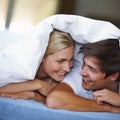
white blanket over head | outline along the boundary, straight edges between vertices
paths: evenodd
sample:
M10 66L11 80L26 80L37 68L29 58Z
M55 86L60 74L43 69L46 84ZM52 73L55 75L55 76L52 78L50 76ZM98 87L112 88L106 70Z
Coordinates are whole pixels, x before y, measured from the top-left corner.
M2 86L11 83L19 82L23 82L27 80L31 80L34 79L35 75L44 55L49 40L49 36L52 30L55 28L62 31L70 33L72 37L76 42L76 44L79 43L83 43L99 41L104 39L111 38L116 38L116 39L120 38L120 30L115 26L111 23L106 21L95 20L88 18L80 16L72 15L54 15L52 16L47 18L34 27L33 31L24 38L16 42L14 42L0 49L0 86ZM3 43L5 42L1 40L2 44ZM75 53L77 53L77 47ZM76 58L74 59L79 59L75 56Z

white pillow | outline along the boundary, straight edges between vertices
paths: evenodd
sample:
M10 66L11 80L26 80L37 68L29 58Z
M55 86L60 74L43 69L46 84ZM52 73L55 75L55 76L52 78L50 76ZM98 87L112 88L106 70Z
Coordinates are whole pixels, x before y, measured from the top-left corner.
M19 40L17 40L13 42L12 41L2 47L0 47L0 86L2 86L8 84L8 83L21 82L34 79L37 70L41 62L48 44L49 36L54 27L55 28L62 31L70 33L72 37L76 42L77 48L76 46L75 53L76 54L77 54L79 46L81 46L77 43L83 43L99 41L104 39L111 38L120 38L120 30L110 22L95 20L88 18L80 16L72 15L53 15L40 22L40 23L36 25L32 31L27 35ZM79 59L77 55L75 55L75 59L79 61L80 63L80 57ZM4 44L5 41L1 38L1 42Z

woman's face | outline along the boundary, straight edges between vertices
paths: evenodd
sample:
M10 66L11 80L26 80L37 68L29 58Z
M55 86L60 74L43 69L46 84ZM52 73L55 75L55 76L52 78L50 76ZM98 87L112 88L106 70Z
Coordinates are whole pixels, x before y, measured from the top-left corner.
M69 72L71 67L72 67L73 63L74 47L75 46L71 46L69 47L64 49L57 52L53 54L49 55L43 59L43 68L47 75L56 81L60 81L63 80L64 77L67 72Z

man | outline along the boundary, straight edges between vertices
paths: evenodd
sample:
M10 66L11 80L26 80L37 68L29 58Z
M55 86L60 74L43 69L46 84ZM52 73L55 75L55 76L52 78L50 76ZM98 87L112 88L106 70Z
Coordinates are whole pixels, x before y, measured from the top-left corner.
M98 111L120 113L120 100L119 102L120 96L119 94L120 90L119 82L120 76L120 52L119 41L116 39L109 39L105 40L93 43L89 43L84 45L80 48L80 50L79 54L83 53L84 57L83 58L83 62L81 70L81 73L79 67L74 68L65 78L59 85L54 88L48 96L46 102L47 106L51 108L59 109L63 109L75 111ZM105 100L101 100L102 102L96 102L100 96L96 93L94 93L95 91L104 90L102 89L108 90L116 94L117 94L118 101L116 98L112 101L116 101L118 104L115 105L109 102L109 100L103 101Z

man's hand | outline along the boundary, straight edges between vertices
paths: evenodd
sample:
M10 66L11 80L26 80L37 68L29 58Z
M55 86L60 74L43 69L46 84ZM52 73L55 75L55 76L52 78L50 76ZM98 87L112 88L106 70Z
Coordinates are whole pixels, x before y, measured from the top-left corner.
M102 89L104 90L97 91L93 93L94 97L94 99L98 102L96 103L101 104L105 102L114 106L116 106L120 107L120 94L117 93L106 89Z

